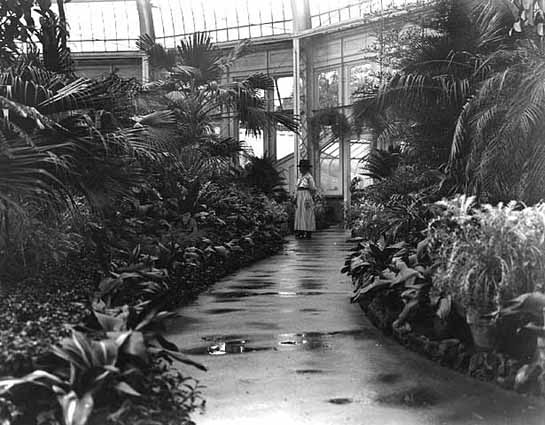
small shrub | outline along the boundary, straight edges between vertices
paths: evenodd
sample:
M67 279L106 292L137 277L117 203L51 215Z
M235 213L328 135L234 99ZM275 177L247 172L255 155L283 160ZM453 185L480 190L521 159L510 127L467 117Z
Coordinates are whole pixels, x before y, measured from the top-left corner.
M256 189L269 196L270 196L279 201L285 201L287 198L287 192L283 187L285 183L285 179L275 167L272 159L268 157L262 158L251 156L248 162L244 168L243 181L250 187Z
M545 203L521 209L514 201L508 205L500 204L496 206L486 205L479 208L471 209L467 198L459 197L451 201L441 203L445 208L443 215L428 226L428 233L431 241L430 252L438 267L434 276L434 287L439 291L451 294L465 305L474 307L481 311L498 307L505 301L527 292L541 291L545 290Z

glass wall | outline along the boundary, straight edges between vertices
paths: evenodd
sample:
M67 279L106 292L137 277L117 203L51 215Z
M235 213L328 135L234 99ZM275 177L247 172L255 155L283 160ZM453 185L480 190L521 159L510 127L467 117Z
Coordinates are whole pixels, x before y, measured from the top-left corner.
M264 140L263 133L257 135L247 132L246 128L241 125L239 127L239 140L244 143L245 150L249 155L256 156L262 158L263 156L263 146Z
M342 187L343 183L342 172L342 168L340 154L340 145L339 141L332 141L323 148L320 153L320 185L323 194L327 196L337 196L342 195Z
M363 175L363 160L370 151L372 147L372 133L363 134L359 139L350 140L350 150L351 156L350 160L351 174L351 180L356 189L361 189L373 183L372 179Z
M318 94L317 98L318 102L317 106L321 109L325 109L331 107L335 107L339 105L339 73L336 69L319 72L317 75L317 88Z
M239 141L243 142L243 145L247 154L254 156L262 158L264 153L264 133L255 134L247 129L242 122L238 122L238 133ZM257 95L262 98L265 98L266 95L264 90L261 89L257 90Z
M348 77L348 103L352 104L357 97L356 92L370 92L377 89L380 83L380 67L378 63L374 62L369 62L367 63L354 65L349 68Z
M284 111L293 113L293 76L275 77L274 108L275 111ZM280 159L294 152L294 133L290 131L281 124L277 124L276 129L276 141L277 159Z

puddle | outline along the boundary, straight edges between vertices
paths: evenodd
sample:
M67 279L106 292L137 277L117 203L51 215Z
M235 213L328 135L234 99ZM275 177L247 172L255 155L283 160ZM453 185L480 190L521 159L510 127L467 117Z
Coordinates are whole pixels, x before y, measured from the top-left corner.
M308 333L303 333L281 334L277 336L278 340L277 343L280 349L297 350L330 350L334 347L327 334L312 332Z
M212 301L215 303L234 303L239 302L239 299L237 298L225 298L221 299L216 299Z
M325 292L317 291L293 292L289 291L271 292L263 292L241 291L231 291L227 292L211 292L209 295L213 296L220 300L231 299L237 299L250 297L257 296L272 296L285 297L306 296L323 295Z
M235 299L242 298L259 295L258 293L247 291L230 291L228 292L211 292L210 295L220 299Z
M325 372L323 370L315 369L299 369L294 371L297 374L321 374Z
M183 352L189 355L211 355L236 354L263 351L292 351L299 350L308 351L317 350L328 351L334 349L334 341L336 336L350 336L356 339L364 338L368 338L368 334L365 329L347 330L326 333L315 332L297 333L283 333L275 336L270 334L244 335L235 334L227 335L209 335L201 338L206 344L191 348L184 349ZM277 325L273 323L261 322L251 322L247 324L266 330L276 329Z
M250 290L263 289L267 288L276 284L275 282L256 282L254 283L242 284L230 286L230 288L235 290L242 291Z
M218 314L223 314L230 313L234 312L245 311L245 309L231 308L216 308L218 309L213 309L205 310L204 313L209 314L215 315Z
M332 332L328 334L334 336L338 335L355 337L354 338L359 340L366 339L370 339L378 337L380 334L378 330L374 328L362 328L364 329L345 330Z
M301 288L308 290L313 290L322 288L324 285L323 283L317 282L302 282L300 285Z
M342 405L349 404L353 402L354 401L350 398L333 398L326 401L333 404Z
M378 382L390 384L394 383L399 381L402 377L400 374L396 373L382 373L384 374L379 374L376 378Z
M248 345L249 341L245 340L231 340L214 343L215 344L208 344L192 348L182 350L183 353L190 355L214 355L237 354L247 353L261 351L269 351L275 349L272 347L257 347Z
M247 322L247 325L250 326L261 329L266 330L276 330L280 328L280 326L275 323L261 322Z
M437 393L426 387L414 387L407 390L400 391L385 395L380 396L375 400L382 404L399 405L418 408L419 407L425 407L437 404L440 398Z

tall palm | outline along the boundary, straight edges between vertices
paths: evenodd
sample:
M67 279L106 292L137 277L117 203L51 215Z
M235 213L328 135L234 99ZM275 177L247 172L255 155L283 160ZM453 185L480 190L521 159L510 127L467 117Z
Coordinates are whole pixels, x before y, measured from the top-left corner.
M489 52L484 61L490 70L465 104L458 118L450 159L451 165L454 169L458 168L463 174L463 181L468 191L482 196L489 200L520 199L531 203L545 198L545 145L542 138L545 127L545 91L543 85L545 74L545 56L540 38L535 35L535 28L529 26L525 33L518 35L508 34L518 15L508 4L489 2L481 10L482 19L478 24L502 17L504 38L510 42L509 46Z
M494 52L511 48L512 40L506 37L510 21L504 14L494 15L485 12L487 4L468 1L443 0L439 2L437 18L431 28L427 28L424 35L413 38L411 48L404 50L405 56L401 62L402 68L383 84L376 95L365 97L355 105L355 117L362 117L377 127L383 139L402 136L410 142L415 140L417 149L421 149L423 157L437 165L448 162L457 122L467 100L476 93L481 84L494 68L502 65L501 60L490 60L489 55ZM412 138L404 131L399 130L409 128Z
M93 80L47 70L35 57L22 57L17 63L0 73L0 106L3 112L0 118L0 161L3 165L0 169L0 197L6 205L16 206L29 196L34 197L40 195L46 200L65 201L74 195L84 195L96 207L107 205L112 198L128 193L129 187L139 181L140 171L137 161L143 157L154 159L158 157L149 143L148 130L152 125L169 125L169 112L163 113L160 120L155 119L157 114L140 117L138 124L131 119L134 110L133 99L138 86L134 81L121 79L115 75Z
M213 152L222 153L215 158L228 156L241 149L233 140L216 133L215 127L225 118L237 118L249 132L256 134L279 122L291 130L297 131L297 124L294 118L285 112L268 111L260 91L274 90L274 82L272 78L264 74L259 73L251 75L241 81L221 84L221 79L237 59L249 51L249 42L242 42L227 53L218 48L211 40L208 34L198 32L187 38L173 51L167 51L148 36L142 36L137 45L149 56L150 62L157 73L162 71L165 78L145 86L144 103L154 108L162 105L175 112L177 120L177 127L171 147L179 154L198 147L209 155ZM226 144L226 149L218 149L220 144Z

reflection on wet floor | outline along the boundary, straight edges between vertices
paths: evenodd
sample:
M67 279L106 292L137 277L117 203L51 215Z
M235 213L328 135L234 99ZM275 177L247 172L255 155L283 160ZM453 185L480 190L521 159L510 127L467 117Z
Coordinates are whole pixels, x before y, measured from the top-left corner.
M350 398L333 398L326 401L330 402L329 403L341 405L352 403L354 401Z
M324 373L324 371L319 369L299 369L294 371L297 374L320 374Z
M377 376L377 381L382 383L391 384L396 382L400 380L402 377L400 374L396 373L382 373Z
M297 292L289 291L267 292L261 292L239 291L228 291L224 292L211 292L210 295L214 296L221 299L229 298L234 299L261 296L270 296L287 297L304 296L323 295L325 292L317 291L303 291Z
M218 308L214 309L209 309L204 311L204 313L209 314L225 314L235 312L244 311L244 309L236 308Z
M303 350L307 351L316 350L320 350L325 351L332 350L337 342L335 338L342 337L349 337L355 339L370 338L373 332L363 329L328 332L330 333L315 332L270 334L240 335L212 335L203 337L202 340L207 343L196 347L184 349L183 352L190 355L211 355L238 354L269 350L272 351L280 351ZM257 326L269 330L275 326L274 324L265 323L261 323ZM255 326L257 323L251 323Z
M268 288L268 287L276 285L276 283L274 282L253 282L247 281L249 282L248 284L236 285L230 286L230 288L237 290L245 291L246 290L255 290Z
M348 304L352 293L349 279L338 272L352 244L344 245L344 232L336 230L318 234L310 243L291 240L286 246L286 254L273 257L227 277L201 296L195 304L184 309L176 327L176 343L183 351L208 367L208 372L197 377L205 387L207 410L196 422L206 425L265 424L359 425L363 423L370 425L456 425L481 423L485 425L545 425L541 419L521 422L512 419L523 409L535 419L538 415L531 412L525 400L510 408L505 400L515 401L515 396L504 397L498 390L485 390L474 382L434 366L387 339L364 318L358 306ZM284 416L273 416L279 412Z
M440 401L440 396L436 392L429 388L422 386L416 386L405 390L399 391L377 397L376 401L380 403L395 405L401 405L414 408L425 407L431 406L436 404Z

